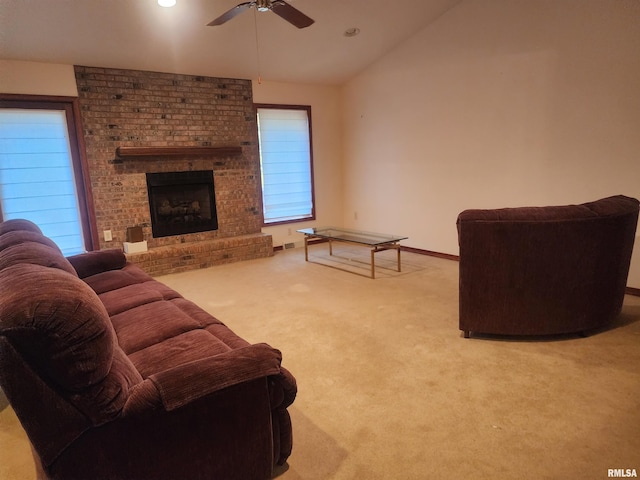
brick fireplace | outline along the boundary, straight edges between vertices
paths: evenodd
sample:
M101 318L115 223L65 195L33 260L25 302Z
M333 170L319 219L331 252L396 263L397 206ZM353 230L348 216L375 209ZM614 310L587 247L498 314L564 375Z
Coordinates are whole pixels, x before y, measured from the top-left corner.
M149 274L158 275L273 255L272 237L262 233L260 175L257 133L250 80L216 78L141 71L76 66L75 71L98 231L111 230L114 241L100 240L100 248L122 248L128 226L141 226L149 248L147 252L128 255L130 260L141 265ZM147 186L147 174L210 171L213 175L217 228L165 236L154 235Z

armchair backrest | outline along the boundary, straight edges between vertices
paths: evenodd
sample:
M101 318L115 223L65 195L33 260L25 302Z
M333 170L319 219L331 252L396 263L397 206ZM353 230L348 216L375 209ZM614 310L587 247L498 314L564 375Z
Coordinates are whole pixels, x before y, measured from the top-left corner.
M489 210L467 210L459 214L457 223L460 252L460 329L466 332L517 335L536 335L581 332L606 325L620 313L625 291L638 218L638 200L620 195L579 205L509 208Z

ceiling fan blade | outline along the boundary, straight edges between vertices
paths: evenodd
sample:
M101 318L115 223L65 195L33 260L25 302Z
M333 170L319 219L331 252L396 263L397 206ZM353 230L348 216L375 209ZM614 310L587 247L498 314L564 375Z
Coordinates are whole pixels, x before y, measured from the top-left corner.
M211 22L206 25L208 26L215 26L220 25L230 20L241 13L250 8L255 4L255 1L248 2L242 3L231 9L226 12Z
M271 11L298 28L304 28L313 24L314 20L304 14L283 0L274 0L271 4Z

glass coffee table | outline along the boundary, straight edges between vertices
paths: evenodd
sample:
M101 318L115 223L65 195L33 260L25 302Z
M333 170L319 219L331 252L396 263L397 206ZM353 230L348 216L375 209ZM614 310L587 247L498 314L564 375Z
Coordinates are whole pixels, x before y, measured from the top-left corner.
M382 251L393 249L397 250L397 271L401 272L401 250L400 241L409 237L395 235L375 233L336 227L323 227L321 228L309 228L297 230L297 232L304 234L305 248L305 260L308 261L308 246L315 243L328 242L330 255L333 255L332 242L336 241L356 244L370 247L371 255L371 278L375 278L375 253Z

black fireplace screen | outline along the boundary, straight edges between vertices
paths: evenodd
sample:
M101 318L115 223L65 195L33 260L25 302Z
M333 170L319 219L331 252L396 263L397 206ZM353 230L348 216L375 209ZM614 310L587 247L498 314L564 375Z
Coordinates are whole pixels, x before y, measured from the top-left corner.
M218 228L215 199L213 176L213 170L201 171L146 173L153 237L161 237L214 230Z

